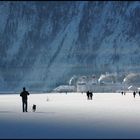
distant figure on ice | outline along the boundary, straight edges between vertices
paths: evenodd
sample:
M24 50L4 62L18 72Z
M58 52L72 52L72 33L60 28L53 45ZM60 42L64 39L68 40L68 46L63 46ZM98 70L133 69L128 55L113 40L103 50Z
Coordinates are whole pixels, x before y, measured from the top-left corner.
M20 95L22 98L22 106L23 112L27 112L27 107L28 103L27 102L28 98L27 97L29 94L28 90L27 92L24 86L23 89L23 90L20 94Z
M134 99L136 95L136 94L135 90L133 93Z
M90 93L88 90L86 94L87 94L87 99L89 99Z
M125 92L123 91L120 93L123 95L125 95Z
M87 97L88 101L90 98L92 100L93 93L88 91L87 92Z
M140 90L139 92L139 97L140 95Z
M90 99L92 100L93 93L91 92L89 92Z

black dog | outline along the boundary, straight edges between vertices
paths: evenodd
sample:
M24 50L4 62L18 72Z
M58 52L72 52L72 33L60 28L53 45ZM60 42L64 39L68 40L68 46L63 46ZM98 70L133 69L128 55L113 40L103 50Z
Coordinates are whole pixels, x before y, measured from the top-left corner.
M32 109L34 113L36 110L36 105L33 104Z

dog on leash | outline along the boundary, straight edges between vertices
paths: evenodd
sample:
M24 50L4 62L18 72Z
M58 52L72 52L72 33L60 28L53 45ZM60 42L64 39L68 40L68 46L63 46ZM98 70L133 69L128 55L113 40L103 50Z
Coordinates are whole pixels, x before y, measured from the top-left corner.
M36 110L36 106L37 105L33 104L32 109L33 112L37 111Z

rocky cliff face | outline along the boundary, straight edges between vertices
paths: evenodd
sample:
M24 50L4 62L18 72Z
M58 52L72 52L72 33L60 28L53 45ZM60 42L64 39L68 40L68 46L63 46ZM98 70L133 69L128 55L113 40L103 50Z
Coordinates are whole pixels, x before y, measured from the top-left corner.
M6 2L1 1L0 4L0 48L0 89L7 89L11 90L16 89L20 89L24 86L26 86L32 90L50 90L55 87L66 82L74 75L82 75L99 74L107 72L113 72L124 73L133 71L134 72L139 72L140 70L140 28L140 2L122 2L113 1L111 2L102 2L70 1L56 2L52 1L36 2L19 2Z

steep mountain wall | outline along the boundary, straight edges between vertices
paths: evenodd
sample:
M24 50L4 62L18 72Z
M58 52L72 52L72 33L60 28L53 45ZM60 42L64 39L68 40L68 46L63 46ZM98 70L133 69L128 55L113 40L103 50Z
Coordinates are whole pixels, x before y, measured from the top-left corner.
M138 1L133 2L121 1L92 2L84 1L61 1L63 2L45 1L40 2L38 1L19 1L15 2L1 1L0 4L0 49L0 89L9 89L9 90L22 88L22 86L26 86L31 89L40 90L50 90L59 85L67 82L74 75L86 75L95 74L99 75L106 72L115 72L119 73L136 72L140 71L140 29L140 2Z

